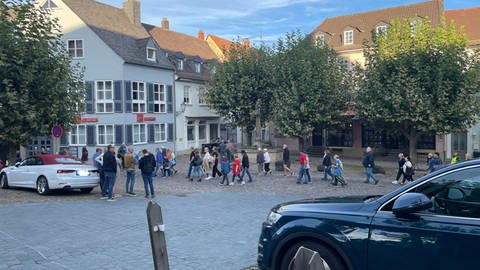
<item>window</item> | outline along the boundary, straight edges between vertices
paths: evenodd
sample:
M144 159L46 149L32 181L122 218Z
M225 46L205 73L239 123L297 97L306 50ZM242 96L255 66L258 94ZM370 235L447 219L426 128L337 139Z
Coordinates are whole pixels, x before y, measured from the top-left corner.
M376 27L376 32L377 34L385 36L387 31L387 26L385 25L381 25Z
M154 105L154 112L157 113L166 113L166 96L165 85L155 84L153 85Z
M80 40L68 40L67 42L68 46L68 50L69 54L73 59L77 59L82 58L84 57L83 40L79 39Z
M433 207L425 211L426 214L431 214L473 218L480 218L480 167L475 167L452 172L427 182L409 191L410 192L423 193L433 202ZM383 207L381 211L391 211L394 201L392 201Z
M199 121L199 140L206 140L206 132L207 128L206 121Z
M57 6L53 1L49 0L48 0L44 2L42 6L42 8L47 9L53 9L58 8L58 4Z
M134 124L133 127L133 143L136 144L140 144L145 143L147 142L146 135L146 125L144 124Z
M326 44L325 43L325 38L324 34L318 34L316 35L315 36L315 43L317 46L322 45Z
M167 141L166 132L166 124L155 124L154 127L154 132L155 142L163 142Z
M86 126L84 125L77 125L72 128L72 130L70 134L70 144L72 145L81 146L86 145Z
M204 98L205 92L205 88L201 87L200 86L198 93L198 100L200 105L205 105L206 103Z
M141 82L132 82L132 112L135 113L145 113L146 111L146 102L145 87L145 83Z
M156 50L157 49L148 47L147 50L147 60L152 61L156 61Z
M191 87L189 86L184 86L184 103L187 104L191 104L190 94L191 90L190 92Z
M353 44L353 30L349 30L344 32L344 45L349 45Z
M98 125L97 128L97 139L98 145L104 145L113 144L114 142L114 126L112 125Z
M96 112L99 113L112 113L113 111L113 82L111 81L96 81L95 85L96 99Z
M195 125L193 121L188 121L187 124L187 141L195 141Z
M345 124L344 128L335 129L331 129L327 130L327 146L340 147L352 147L353 145L353 131L352 126L350 123L346 123L348 124Z
M194 65L194 69L196 73L201 73L201 64L199 63L195 63Z
M177 59L177 69L179 70L183 70L183 66L184 60L182 59Z

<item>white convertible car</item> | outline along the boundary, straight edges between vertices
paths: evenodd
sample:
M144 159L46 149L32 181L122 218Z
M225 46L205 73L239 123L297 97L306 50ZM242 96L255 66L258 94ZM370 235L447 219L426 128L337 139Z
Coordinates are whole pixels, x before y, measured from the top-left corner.
M17 165L4 168L0 173L0 188L14 187L35 188L39 194L43 195L47 194L54 189L79 189L85 193L89 193L98 185L100 180L98 171L95 167L83 164L70 156L60 155L36 155L26 159Z

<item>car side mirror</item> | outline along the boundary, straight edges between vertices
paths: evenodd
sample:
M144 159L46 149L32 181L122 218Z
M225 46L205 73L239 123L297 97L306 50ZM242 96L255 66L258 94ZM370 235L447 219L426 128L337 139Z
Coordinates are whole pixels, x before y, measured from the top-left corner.
M433 205L431 201L427 196L422 193L406 193L397 198L393 206L392 211L394 215L399 216L407 216L414 213L425 210L430 209Z
M16 162L18 163L15 163L15 167L19 167L21 163L20 162Z

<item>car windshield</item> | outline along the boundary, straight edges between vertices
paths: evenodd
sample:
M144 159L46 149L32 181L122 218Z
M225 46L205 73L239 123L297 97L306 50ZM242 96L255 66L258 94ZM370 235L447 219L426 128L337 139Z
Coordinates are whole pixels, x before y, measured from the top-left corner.
M59 164L81 164L81 162L71 158L65 157L57 157L56 159L55 157L55 162Z

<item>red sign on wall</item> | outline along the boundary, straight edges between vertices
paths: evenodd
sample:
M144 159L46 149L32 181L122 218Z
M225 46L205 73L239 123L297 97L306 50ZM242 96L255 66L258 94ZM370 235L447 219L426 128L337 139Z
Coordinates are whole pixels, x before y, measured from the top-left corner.
M99 119L97 118L82 118L81 121L83 123L95 123L99 122Z
M147 122L155 121L156 119L156 117L144 117L144 119L143 120Z
M139 122L143 122L144 120L144 114L137 114L136 117L136 121Z

